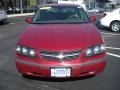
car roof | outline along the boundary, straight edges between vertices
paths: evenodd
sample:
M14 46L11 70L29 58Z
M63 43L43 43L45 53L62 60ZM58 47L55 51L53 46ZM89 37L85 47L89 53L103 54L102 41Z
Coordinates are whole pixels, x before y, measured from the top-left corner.
M45 4L38 7L53 7L55 6L58 7L56 6L61 7L65 6L68 7L81 7L82 8L80 5L76 4L60 4L57 3L53 4Z

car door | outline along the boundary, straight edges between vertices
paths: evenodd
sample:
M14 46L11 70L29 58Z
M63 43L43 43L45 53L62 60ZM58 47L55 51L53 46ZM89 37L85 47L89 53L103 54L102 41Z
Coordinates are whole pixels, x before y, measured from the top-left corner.
M115 15L117 21L118 19L120 22L120 8L116 10L116 15L115 13L116 17Z
M119 22L120 20L120 7L119 10L119 15L118 13L119 17L118 15L119 18Z

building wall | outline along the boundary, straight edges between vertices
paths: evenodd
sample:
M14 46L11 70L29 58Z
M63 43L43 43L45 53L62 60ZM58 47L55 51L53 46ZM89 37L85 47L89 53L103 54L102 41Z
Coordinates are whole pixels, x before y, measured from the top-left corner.
M120 5L120 0L108 0L111 1L113 3L119 3Z
M34 11L35 7L44 3L46 3L47 0L3 0L6 12L8 13L6 14L10 14L23 13L29 13Z
M5 9L8 14L24 13L26 13L33 12L36 7L36 6L41 5L46 3L55 2L60 2L63 0L0 0L1 1L5 2L4 3ZM105 3L106 2L102 2L107 0L67 0L67 1L72 3L79 4L84 8L86 8L84 9L89 8L104 7ZM114 3L116 3L114 2L120 3L120 0L109 0ZM32 2L34 3L31 3Z
M58 0L58 3L62 3L66 4L64 3L73 4L78 4L84 8L86 11L86 5L84 1L85 0Z

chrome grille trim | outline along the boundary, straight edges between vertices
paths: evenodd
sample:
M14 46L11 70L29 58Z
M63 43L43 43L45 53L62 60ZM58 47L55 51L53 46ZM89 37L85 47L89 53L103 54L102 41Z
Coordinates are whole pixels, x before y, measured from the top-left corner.
M48 51L40 51L40 56L41 54L42 58L49 60L71 60L76 58L80 56L81 51L79 50L75 50L77 51L68 51L58 52L50 51L52 52Z
M54 67L52 68L57 67L80 67L89 65L98 64L104 62L108 61L107 60L107 58L105 56L104 58L96 59L92 61L90 59L90 61L77 64L66 64L62 66L55 65L55 66L49 64L49 65L38 63L34 62L24 61L20 59L15 59L16 62L22 64L34 66L41 67L48 67L46 68L51 67L51 68Z

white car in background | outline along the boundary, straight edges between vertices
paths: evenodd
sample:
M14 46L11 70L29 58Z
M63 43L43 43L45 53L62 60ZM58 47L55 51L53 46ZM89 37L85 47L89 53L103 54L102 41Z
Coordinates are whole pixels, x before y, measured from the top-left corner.
M0 22L4 23L7 19L7 15L4 9L3 8L1 1L0 3Z
M4 23L7 19L7 14L6 16L5 10L0 10L0 22Z
M110 31L116 32L120 31L120 8L116 8L118 9L114 9L113 11L109 12L105 12L103 16L100 20L100 24L103 26L108 27L112 30Z

